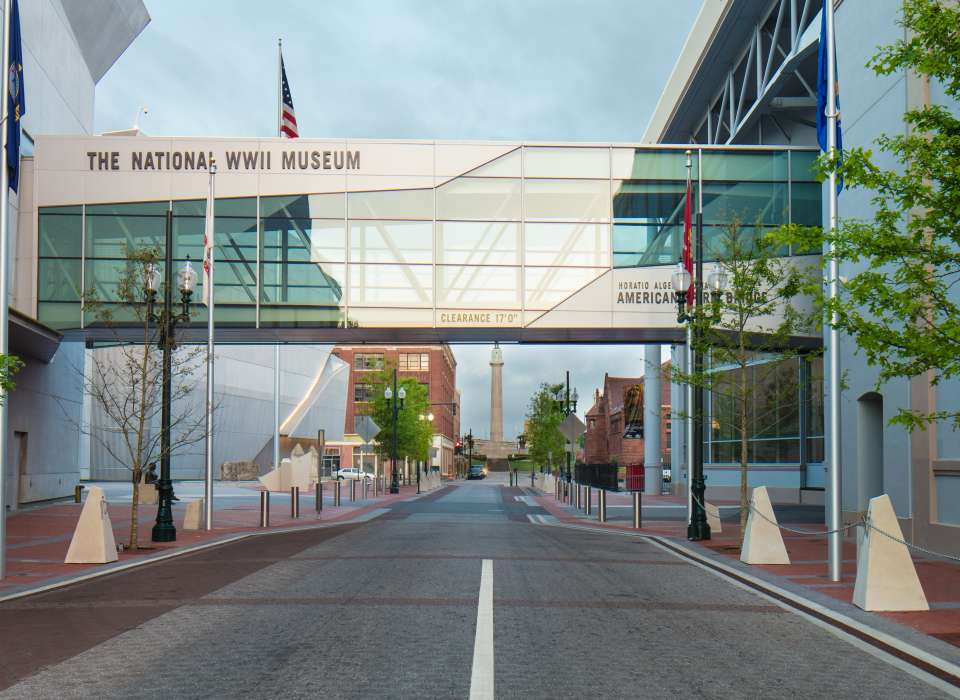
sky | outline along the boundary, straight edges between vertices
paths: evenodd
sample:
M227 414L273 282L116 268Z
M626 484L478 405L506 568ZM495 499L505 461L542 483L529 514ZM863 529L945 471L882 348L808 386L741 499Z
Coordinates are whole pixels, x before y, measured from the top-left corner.
M144 0L153 20L97 86L95 128L98 132L131 128L142 105L149 111L138 119L142 131L153 136L274 136L277 122L277 39L282 37L284 60L302 138L372 138L503 139L552 141L639 141L703 0L276 0ZM504 432L509 438L520 432L529 398L542 381L561 382L566 368L582 396L591 397L605 375L641 376L644 350L639 346L508 346L504 346ZM489 432L489 346L454 346L463 401L462 427L484 437ZM591 402L581 401L580 415Z

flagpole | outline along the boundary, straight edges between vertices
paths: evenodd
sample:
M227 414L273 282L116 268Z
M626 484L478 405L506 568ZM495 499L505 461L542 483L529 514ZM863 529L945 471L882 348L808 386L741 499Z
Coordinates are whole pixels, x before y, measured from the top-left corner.
M214 294L214 238L215 226L211 225L209 231L210 240L206 242L208 249L204 252L208 257L204 262L209 266L204 283L206 289L208 318L207 328L208 332L206 366L206 442L204 496L205 526L207 530L213 530L213 492L214 404L214 311L215 307ZM212 224L215 222L215 178L218 167L212 163L209 168L209 210L208 215Z
M9 343L8 329L9 243L9 172L7 162L8 134L7 126L9 99L9 65L11 0L3 0L3 39L2 78L4 85L0 123L2 127L2 146L3 162L0 168L0 228L0 355L7 355ZM6 577L6 522L8 447L8 395L3 395L0 404L0 581Z
M277 132L278 138L282 136L283 111L282 108L282 38L278 38L278 72L277 95Z
M841 581L842 541L839 529L841 525L841 450L839 336L836 326L837 317L835 312L830 313L828 340L830 431L828 530L828 562L830 581ZM837 137L836 66L834 11L834 0L825 0L823 6L826 26L827 78L827 149L831 162L835 162ZM828 177L828 205L829 227L831 235L836 232L838 222L837 179L835 168L831 166ZM829 245L829 296L832 301L839 295L839 262L836 257L835 245L831 238Z

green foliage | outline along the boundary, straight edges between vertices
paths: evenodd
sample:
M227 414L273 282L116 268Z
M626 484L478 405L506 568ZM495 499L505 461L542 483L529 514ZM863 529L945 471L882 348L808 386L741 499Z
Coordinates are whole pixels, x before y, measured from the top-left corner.
M534 464L559 466L565 463L565 439L558 427L565 417L560 407L559 400L565 385L542 383L537 391L531 398L528 406L526 435L529 455Z
M402 407L397 412L397 455L400 460L407 458L424 461L428 460L433 438L433 426L431 421L420 418L431 413L428 389L409 376L398 378L397 389L404 387L406 394ZM369 382L372 386L374 399L368 404L367 414L371 416L380 428L380 432L375 439L377 452L382 458L391 459L393 449L393 402L396 396L389 402L384 397L384 391L387 386L393 387L393 377L394 367L388 363L383 370L370 373Z
M847 188L871 190L875 212L871 220L843 220L837 230L824 235L848 273L839 298L828 302L828 310L836 314L838 328L852 336L870 364L878 369L878 386L891 379L929 374L933 383L960 376L960 310L956 288L960 278L960 117L943 106L929 105L905 113L906 133L880 136L874 143L898 164L886 171L875 164L871 150L856 147L844 153L842 164L822 160L821 169L837 168ZM960 5L940 0L904 0L902 20L906 38L881 48L868 64L879 76L905 71L939 82L950 99L960 100ZM930 421L945 419L960 428L960 412L953 410L926 411L903 409L893 420L911 429L924 428Z
M6 400L7 395L16 388L16 384L12 377L23 368L24 364L17 356L6 354L8 355L0 355L0 403Z

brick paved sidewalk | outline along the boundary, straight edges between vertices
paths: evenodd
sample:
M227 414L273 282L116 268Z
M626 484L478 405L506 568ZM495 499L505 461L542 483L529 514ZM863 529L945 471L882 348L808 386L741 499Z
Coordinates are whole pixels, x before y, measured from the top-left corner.
M165 555L194 546L247 533L264 531L259 525L259 488L252 484L248 486L249 498L228 497L217 499L218 485L214 489L214 530L185 530L181 527L188 498L173 504L174 523L177 528L177 540L172 543L153 543L150 538L157 509L156 505L139 505L138 521L140 550L132 551L125 547L114 564L63 564L82 507L82 504L60 502L16 512L7 516L7 577L0 581L0 597L138 560ZM326 487L322 513L316 513L314 493L300 495L300 519L290 517L290 498L288 494L271 494L270 529L305 527L341 522L366 514L390 504L416 496L416 485L401 487L400 494L350 502L348 489L344 489L340 507L334 507L332 489ZM125 502L110 501L108 508L116 542L125 545L129 542L130 504L128 495ZM229 487L236 493L236 484ZM178 482L177 493L182 492Z
M960 648L960 564L948 560L922 556L914 552L912 557L931 610L925 612L888 612L876 613ZM856 571L856 543L853 535L844 539L841 582L830 582L827 571L827 542L824 536L800 535L784 532L784 541L792 563L788 565L754 567L801 588L805 587L851 605ZM614 530L625 530L686 540L686 523L645 518L641 531L634 530L629 523L619 522L600 524L595 513L589 516L556 500L552 495L536 495L536 500L550 513L563 522L589 525ZM739 561L739 523L723 520L721 534L714 533L711 540L695 545L734 561ZM824 530L826 527L802 523L781 522L782 525L810 531ZM644 496L644 504L653 497Z

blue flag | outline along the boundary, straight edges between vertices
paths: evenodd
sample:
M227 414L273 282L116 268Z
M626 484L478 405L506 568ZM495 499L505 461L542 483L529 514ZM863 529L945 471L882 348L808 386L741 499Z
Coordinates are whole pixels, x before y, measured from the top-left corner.
M20 155L21 119L26 112L23 78L23 67L19 11L17 0L12 0L9 26L9 68L7 84L7 146L6 156L9 179L9 186L14 192L18 191L20 164Z
M827 152L827 138L828 124L826 115L828 86L828 59L826 31L826 3L833 0L824 0L821 12L821 21L820 38L818 50L817 103L817 138L821 150ZM836 126L836 148L842 159L842 132L839 111L839 83L837 79L836 58L834 64L834 73L836 90L835 109L837 113ZM837 181L837 193L843 189L843 180L840 176Z

